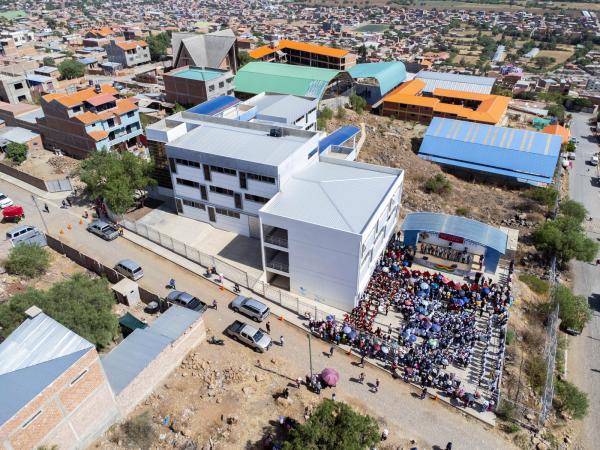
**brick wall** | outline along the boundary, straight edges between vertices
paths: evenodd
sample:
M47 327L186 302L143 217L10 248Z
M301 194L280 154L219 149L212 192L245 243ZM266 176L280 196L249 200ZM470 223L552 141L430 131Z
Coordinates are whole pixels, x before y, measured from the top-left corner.
M174 342L168 347L155 359L117 396L117 403L122 416L127 416L135 407L138 403L142 401L176 368L190 351L204 340L206 336L205 326L201 316L178 340Z

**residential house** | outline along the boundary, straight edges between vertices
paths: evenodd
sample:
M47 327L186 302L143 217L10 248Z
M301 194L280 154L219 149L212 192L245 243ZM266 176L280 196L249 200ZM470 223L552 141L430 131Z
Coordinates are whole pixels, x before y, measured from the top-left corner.
M125 68L136 66L150 62L150 52L148 44L144 41L140 40L128 41L119 41L111 40L109 44L104 46L109 62L119 64Z

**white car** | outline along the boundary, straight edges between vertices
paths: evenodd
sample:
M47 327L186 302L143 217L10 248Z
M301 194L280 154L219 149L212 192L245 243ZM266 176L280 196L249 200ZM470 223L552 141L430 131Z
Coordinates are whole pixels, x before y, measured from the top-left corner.
M0 208L3 209L14 204L13 200L2 193L0 193Z
M575 137L571 137L569 141L569 142L573 143L578 144L580 143L579 139Z
M598 166L599 162L599 158L598 155L593 155L590 160L590 164L593 166Z

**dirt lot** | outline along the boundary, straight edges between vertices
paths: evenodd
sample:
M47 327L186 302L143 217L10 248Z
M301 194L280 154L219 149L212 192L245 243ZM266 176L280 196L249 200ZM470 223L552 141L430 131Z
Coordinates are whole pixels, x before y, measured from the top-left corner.
M574 54L573 50L541 50L536 56L536 58L543 57L550 57L555 59L557 61L552 64L562 64L569 58ZM533 62L535 63L535 57Z
M57 156L53 152L40 148L36 148L28 153L28 157L23 163L16 167L20 170L33 176L46 180L58 179L63 178L69 175L79 167L79 161L66 156ZM6 164L13 165L10 161L6 161Z

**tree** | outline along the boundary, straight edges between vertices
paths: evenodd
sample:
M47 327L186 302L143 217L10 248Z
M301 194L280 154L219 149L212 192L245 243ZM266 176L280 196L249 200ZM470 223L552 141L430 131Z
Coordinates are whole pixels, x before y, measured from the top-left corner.
M580 203L570 199L561 202L559 209L561 214L565 216L571 217L575 219L580 223L582 223L587 215L588 212L584 206Z
M50 255L46 249L38 245L33 244L21 243L11 249L5 266L6 270L12 274L23 276L27 278L32 278L42 274L48 269L50 262Z
M564 120L565 113L565 109L563 105L555 104L551 105L548 109L548 114L556 118L560 121Z
M139 191L143 191L149 186L153 185L157 182L150 177L154 166L152 162L128 152L121 153L105 151L96 151L81 163L80 179L86 186L86 191L94 198L102 198L110 209L117 214L123 214L135 204L135 198Z
M429 193L444 194L451 192L452 186L446 175L439 173L434 176L427 179L424 185L425 190Z
M28 150L28 146L26 144L11 142L7 146L5 152L6 152L6 156L18 165L27 159Z
M598 244L593 240L586 237L580 222L575 218L567 216L561 216L554 220L548 220L537 228L533 233L533 237L535 248L547 258L556 257L559 264L563 265L573 258L582 261L589 262L593 260L598 250Z
M165 58L167 54L167 50L169 47L171 38L168 32L162 32L155 35L147 36L146 41L148 44L152 61L159 61Z
M366 63L367 61L367 49L365 45L364 44L360 46L358 50L358 63Z
M55 64L55 60L51 57L47 56L43 58L43 65L46 66L54 66Z
M6 302L0 305L0 334L6 337L26 319L25 310L34 305L40 307L46 314L99 348L108 346L118 334L118 319L112 312L112 307L115 301L108 282L104 279L90 277L84 274L80 273L73 275L70 279L55 284L47 291L32 289L13 296Z
M561 328L565 329L568 328L580 331L584 328L591 318L592 314L591 310L586 298L582 296L575 295L570 289L562 285L558 285L554 293L554 299L560 305L559 312L559 316L561 320Z
M589 400L587 394L578 389L575 385L566 380L557 380L556 385L556 393L555 400L559 410L571 413L575 419L582 419L587 415L589 408Z
M536 187L524 192L522 195L549 209L553 208L555 204L558 197L558 191L553 187L550 186L546 187Z
M347 450L362 450L373 447L380 439L379 429L375 420L371 417L356 412L346 403L325 399L316 409L308 421L291 430L288 440L283 443L283 450L303 450L307 449L334 450L342 449Z
M72 59L66 59L60 63L58 67L60 74L63 79L72 79L82 77L85 73L85 65L76 60Z
M365 99L355 94L352 94L349 99L353 109L357 114L362 114L367 105L367 103Z
M243 67L243 66L252 61L252 59L247 51L242 50L238 52L238 56L239 68Z

